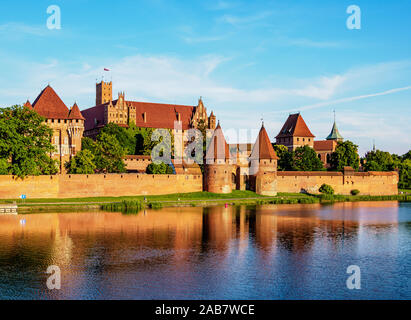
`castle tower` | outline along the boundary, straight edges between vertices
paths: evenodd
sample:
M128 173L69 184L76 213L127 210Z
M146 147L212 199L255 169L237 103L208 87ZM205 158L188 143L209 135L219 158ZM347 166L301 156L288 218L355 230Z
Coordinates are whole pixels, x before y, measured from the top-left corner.
M205 161L204 187L205 191L216 193L231 193L233 187L232 174L233 166L231 162L231 157L228 145L226 141L221 128L219 124L218 124L211 138L211 140L206 153Z
M214 130L216 127L216 117L213 112L214 111L212 111L209 117L208 122L209 126L208 127L209 129Z
M305 122L300 113L290 114L279 133L276 137L276 144L283 145L288 147L289 151L295 151L296 148L307 145L314 148L314 140L315 136L311 132Z
M102 82L96 84L96 106L106 103L112 100L112 81L108 82L100 81Z
M342 142L343 140L343 138L339 132L339 131L336 124L335 111L334 112L334 123L331 132L326 139L327 140L333 140L338 142Z
M68 119L68 129L69 141L70 155L73 156L81 150L81 141L83 136L84 128L84 124L85 118L83 117L77 104L75 103L69 112Z
M268 135L263 124L262 126L250 156L250 168L249 172L250 176L250 188L258 194L270 196L275 196L277 193L277 162L278 158L269 139Z

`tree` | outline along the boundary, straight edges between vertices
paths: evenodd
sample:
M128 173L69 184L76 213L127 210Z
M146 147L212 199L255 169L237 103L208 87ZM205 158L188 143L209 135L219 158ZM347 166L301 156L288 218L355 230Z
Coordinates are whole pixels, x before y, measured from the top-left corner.
M339 142L336 148L335 152L332 153L330 162L332 170L343 171L344 166L349 166L358 171L359 165L358 146L348 140L343 142Z
M409 159L405 159L399 166L399 188L406 189L411 189L411 160Z
M401 157L403 161L409 159L407 160L411 160L411 150L408 151L408 152Z
M0 159L0 175L6 175L10 173L10 165L7 160L8 159Z
M293 169L299 171L320 171L325 169L322 162L318 157L314 149L306 145L301 147L296 148L293 159Z
M151 164L147 166L146 173L149 174L173 174L174 172L171 166L162 162L163 163L158 164L152 163Z
M389 152L385 152L378 150L374 151L371 151L366 154L364 167L366 171L391 171L395 169L395 164L393 159L390 153Z
M319 188L319 192L320 192L324 194L328 194L330 195L334 194L334 190L330 185L324 184Z
M95 172L96 166L94 162L94 156L90 150L84 149L86 150L82 150L75 155L70 161L66 163L66 168L69 174L92 174Z
M124 148L122 148L120 144L115 137L103 132L99 134L99 135L94 145L95 151L94 155L95 157L94 162L96 166L96 170L99 172L117 173L126 172L125 168L124 157L126 153Z
M58 172L58 161L51 159L50 155L55 149L51 142L53 131L44 123L45 119L36 112L25 107L16 105L9 108L0 109L0 159L2 159L2 171L18 176L22 178L29 175L54 174ZM4 161L10 164L5 165Z
M108 123L102 130L102 132L106 133L115 137L123 148L126 150L126 154L133 155L136 153L136 149L137 139L136 141L137 128L134 123L130 124L129 128L120 127L120 126L114 123Z
M277 169L280 171L289 171L293 170L293 153L289 151L287 147L283 145L281 145L273 144L273 147L279 159L277 163Z

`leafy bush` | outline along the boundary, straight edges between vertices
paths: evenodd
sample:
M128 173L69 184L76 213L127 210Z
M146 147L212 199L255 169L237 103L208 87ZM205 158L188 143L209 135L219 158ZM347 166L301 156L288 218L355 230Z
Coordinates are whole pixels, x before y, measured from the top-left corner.
M353 189L352 191L351 189L351 195L355 196L359 194L361 192L357 189Z
M334 194L334 190L330 185L324 184L319 188L319 192L323 193L324 194L332 195Z

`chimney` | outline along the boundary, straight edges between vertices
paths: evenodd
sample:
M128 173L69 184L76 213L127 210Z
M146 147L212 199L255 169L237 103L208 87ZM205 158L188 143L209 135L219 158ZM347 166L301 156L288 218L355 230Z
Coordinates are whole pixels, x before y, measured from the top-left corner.
M181 115L178 111L177 116L178 123L179 122L181 122Z
M143 114L143 119L144 123L147 123L147 115L145 111Z

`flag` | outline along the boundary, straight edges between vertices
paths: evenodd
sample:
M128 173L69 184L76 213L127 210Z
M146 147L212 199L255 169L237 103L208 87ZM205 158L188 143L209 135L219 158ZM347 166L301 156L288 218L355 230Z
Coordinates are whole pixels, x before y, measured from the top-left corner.
M104 71L111 71L109 69L105 68L104 67Z

